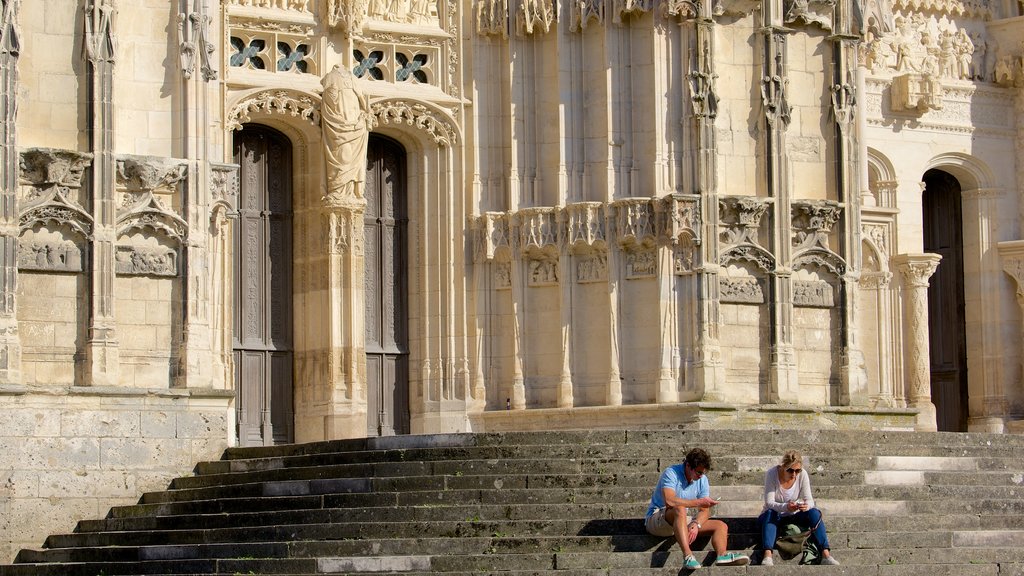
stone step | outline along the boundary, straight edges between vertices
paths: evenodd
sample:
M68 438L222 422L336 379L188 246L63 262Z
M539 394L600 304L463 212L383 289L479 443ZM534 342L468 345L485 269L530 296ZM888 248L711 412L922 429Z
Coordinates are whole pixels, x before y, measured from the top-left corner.
M673 447L682 454L682 447L716 443L748 444L752 441L774 446L773 454L792 446L814 447L820 444L846 444L852 446L876 445L881 449L900 446L916 448L930 446L970 449L1024 448L1024 436L969 433L929 433L894 431L804 430L797 435L788 430L654 430L640 431L600 430L594 431L508 432L500 433L420 435L344 440L266 447L237 447L228 449L224 456L227 460L282 457L333 452L399 450L477 446L525 446L548 445L577 446L651 444Z
M112 507L109 516L115 518L154 515L202 514L302 509L411 506L422 505L515 504L594 503L598 502L632 504L640 508L648 502L652 491L651 486L610 486L569 488L503 489L452 489L408 491L381 491L353 493L333 492L305 495L314 490L341 489L349 486L312 486L305 481L264 485L263 494L295 493L300 495L207 499ZM830 500L932 500L953 498L979 500L1006 499L1024 499L1024 486L947 486L894 484L875 486L815 486L816 502L824 509ZM715 497L729 505L742 502L747 510L751 503L760 506L763 488L759 486L716 486L713 490Z
M477 446L432 447L423 449L331 452L247 459L228 459L199 463L196 467L197 474L203 475L291 468L411 461L433 462L447 460L476 460L614 458L658 459L668 461L679 460L685 451L674 445L638 444L579 445ZM887 444L817 444L795 443L785 447L798 449L807 455L816 458L873 457L878 456L893 458L957 458L970 457L975 450L956 446L908 446ZM777 444L752 442L748 441L737 443L709 442L700 445L716 459L730 457L755 460L760 468L776 464L782 449ZM1015 446L985 449L987 457L1014 458L1018 450Z
M450 521L390 521L386 519L358 522L330 511L315 513L282 512L269 519L254 515L129 519L133 526L120 526L123 521L93 521L81 531L71 534L50 536L45 544L49 549L91 546L141 546L163 544L192 544L300 540L368 540L428 537L464 538L504 536L513 537L645 536L642 518L559 520L548 519L527 521L466 519ZM868 535L910 532L987 530L994 531L1024 530L1024 515L971 515L958 514L828 517L827 524L830 533L864 533ZM759 534L755 517L727 518L732 534ZM282 520L277 525L267 520Z
M665 466L676 462L667 460L630 458L594 458L564 459L550 458L526 460L456 460L436 462L391 462L286 468L181 477L172 481L170 489L179 490L263 482L352 478L361 479L382 477L512 475L528 470L535 475L565 475L588 474L606 475L647 473L656 474ZM982 471L1024 475L1024 462L1020 458L922 457L901 458L853 457L814 458L807 467L816 473L861 473L874 470L893 472L926 471L947 472L951 470L962 472ZM715 459L714 475L723 479L737 473L761 473L774 464L774 459L727 456Z
M18 556L18 562L119 562L135 560L170 560L236 558L312 558L336 555L350 556L472 554L574 552L642 552L674 547L673 541L641 533L598 536L535 536L511 537L495 532L490 537L345 539L328 541L299 541L133 546L125 545L84 548L58 548L38 550L23 550ZM921 532L902 532L900 539L901 548L970 548L1019 547L1024 545L1024 530L978 531L957 530L943 531L934 530ZM834 551L873 549L889 550L892 546L891 534L879 532L846 532L830 530L829 538ZM753 549L758 545L759 535L755 526L737 526L734 522L730 527L730 545L737 549Z

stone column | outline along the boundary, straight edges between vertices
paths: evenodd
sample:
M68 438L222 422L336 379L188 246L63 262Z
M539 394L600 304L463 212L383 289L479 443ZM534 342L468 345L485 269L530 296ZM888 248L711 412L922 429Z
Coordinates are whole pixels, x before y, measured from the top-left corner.
M620 263L621 249L615 241L620 233L615 223L615 213L617 208L609 203L606 207L605 220L605 228L608 240L607 277L608 284L609 342L608 384L605 402L607 406L622 406L622 384L620 362L620 340L619 317L620 313L619 290L621 267Z
M85 55L87 65L89 138L91 151L94 155L91 184L92 202L92 216L95 222L90 274L91 284L88 337L85 346L82 382L87 385L117 385L119 376L119 349L116 337L116 321L114 317L114 285L115 279L114 254L116 242L114 186L116 170L114 155L113 69L117 53L117 41L113 30L116 11L114 0L86 0L84 17Z
M936 269L942 257L937 254L923 253L925 254L902 254L893 258L894 265L901 273L904 279L903 308L904 323L906 328L905 364L908 407L920 410L917 419L917 431L935 431L937 427L935 407L931 400L930 389L930 352L928 322L928 294L929 279Z
M210 220L210 256L208 285L212 290L210 296L211 318L210 322L211 346L210 350L212 386L216 388L231 389L234 384L234 375L232 333L232 314L231 287L233 283L232 241L230 219L237 217L239 186L239 166L235 164L210 163L211 174L210 187L212 204Z
M556 217L559 233L559 269L560 311L560 330L562 346L561 367L557 395L557 407L562 408L571 408L574 404L573 375L573 337L572 314L573 291L576 285L571 248L568 236L568 221L570 217L568 210L563 209L557 212Z
M19 166L16 135L16 123L18 78L17 63L20 50L17 19L20 0L0 0L0 385L21 383L21 351L16 310L17 275L17 248L20 229L17 197Z

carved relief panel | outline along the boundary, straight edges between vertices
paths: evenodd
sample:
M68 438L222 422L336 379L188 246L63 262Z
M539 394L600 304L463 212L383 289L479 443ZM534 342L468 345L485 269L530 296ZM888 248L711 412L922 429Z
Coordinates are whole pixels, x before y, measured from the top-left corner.
M21 207L19 221L21 232L19 239L18 268L29 270L59 272L80 272L84 270L94 223L85 206L86 196L82 189L85 171L91 165L92 155L62 150L35 148L23 151L20 156L19 198Z
M187 163L162 158L124 155L117 158L117 196L119 200L117 224L118 244L115 255L115 273L124 275L177 276L179 254L187 234L187 224L173 209L181 204L181 192L179 188L188 175Z

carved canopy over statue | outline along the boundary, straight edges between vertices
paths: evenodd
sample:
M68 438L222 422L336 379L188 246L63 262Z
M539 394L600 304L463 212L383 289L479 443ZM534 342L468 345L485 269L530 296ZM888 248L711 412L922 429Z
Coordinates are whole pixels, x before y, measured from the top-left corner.
M355 78L345 66L337 65L322 79L323 93L321 123L327 182L327 196L332 199L349 198L362 198L365 179L368 127L371 119L368 103Z

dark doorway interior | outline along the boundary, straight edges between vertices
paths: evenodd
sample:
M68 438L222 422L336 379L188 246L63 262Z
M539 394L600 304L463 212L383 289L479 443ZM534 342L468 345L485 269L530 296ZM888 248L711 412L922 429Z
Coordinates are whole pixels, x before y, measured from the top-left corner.
M938 170L929 170L924 176L925 189L923 196L924 252L941 254L942 260L930 280L928 296L931 382L931 395L937 410L937 426L940 431L966 431L968 399L963 259L961 184L951 174Z
M234 161L240 165L240 183L239 214L234 235L233 296L233 347L235 370L237 425L239 444L244 446L288 443L293 441L292 236L292 147L286 136L272 129L256 125L247 125L234 136Z
M408 272L406 168L405 152L399 143L373 134L369 140L366 191L367 206L364 219L365 241L366 344L368 412L367 436L409 434L409 412L408 285Z

